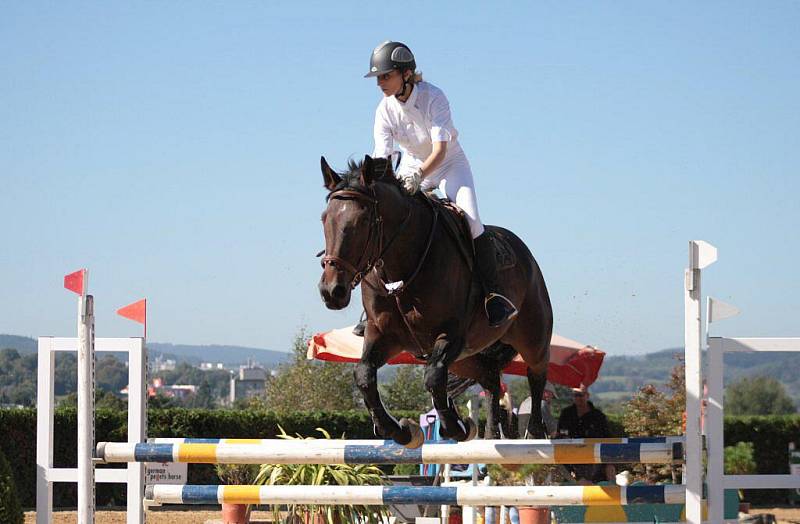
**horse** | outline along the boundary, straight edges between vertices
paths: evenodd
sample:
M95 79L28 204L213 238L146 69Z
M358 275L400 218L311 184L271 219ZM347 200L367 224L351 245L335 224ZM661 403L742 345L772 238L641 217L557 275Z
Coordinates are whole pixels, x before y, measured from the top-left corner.
M408 419L397 420L384 408L377 385L377 369L405 349L425 361L424 383L439 417L441 438L463 441L476 437L478 431L471 419L463 420L447 390L448 372L479 383L488 393L486 438L499 438L498 419L502 369L517 352L526 364L533 409L526 434L535 438L545 438L546 433L539 408L546 380L553 321L552 308L542 272L527 246L513 233L497 226L487 226L513 263L498 267L498 279L520 313L502 326L491 328L483 310L483 290L472 268L474 255L468 233L461 239L442 216L447 211L425 194L408 195L394 175L390 160L366 156L362 162L348 161L348 172L336 173L322 156L321 165L327 205L321 217L325 240L319 291L326 308L339 311L349 305L352 290L361 285L362 300L367 316L362 357L354 370L355 383L373 420L375 436L391 439L408 448L420 447L425 439L417 423Z

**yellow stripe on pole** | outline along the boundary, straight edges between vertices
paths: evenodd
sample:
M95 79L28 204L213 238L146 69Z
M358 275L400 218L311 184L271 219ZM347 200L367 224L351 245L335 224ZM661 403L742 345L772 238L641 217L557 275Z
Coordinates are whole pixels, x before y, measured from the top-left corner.
M222 503L247 504L259 504L261 499L260 496L260 486L232 485L223 486L222 499Z
M179 446L177 461L179 462L198 463L206 463L213 464L217 463L217 455L216 457L217 444L183 444Z
M623 438L585 438L583 443L590 444L596 444L617 443L623 443Z
M582 499L584 505L617 505L621 504L621 490L619 486L585 486L583 489L583 495Z
M587 463L589 464L597 462L594 455L594 445L588 444L574 444L569 445L560 445L554 446L554 459L556 464L582 464Z

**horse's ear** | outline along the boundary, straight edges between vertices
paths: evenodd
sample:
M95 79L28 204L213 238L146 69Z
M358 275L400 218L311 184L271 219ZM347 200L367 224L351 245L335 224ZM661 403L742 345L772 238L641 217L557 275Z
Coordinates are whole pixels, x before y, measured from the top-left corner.
M376 173L374 172L375 166L375 161L368 155L366 155L362 164L361 175L361 182L366 186L370 185L376 177Z
M324 181L324 185L329 191L333 191L341 181L341 177L329 166L323 155L321 158L321 169L323 176Z

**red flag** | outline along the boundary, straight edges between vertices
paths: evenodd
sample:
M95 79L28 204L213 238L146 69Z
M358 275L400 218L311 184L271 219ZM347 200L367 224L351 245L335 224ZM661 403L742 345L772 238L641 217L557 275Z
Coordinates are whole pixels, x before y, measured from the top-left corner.
M146 327L146 299L142 299L138 301L123 307L117 310L117 314L123 317L145 325Z
M82 269L67 275L64 278L64 287L69 290L77 294L82 295L84 294L84 290L86 269Z

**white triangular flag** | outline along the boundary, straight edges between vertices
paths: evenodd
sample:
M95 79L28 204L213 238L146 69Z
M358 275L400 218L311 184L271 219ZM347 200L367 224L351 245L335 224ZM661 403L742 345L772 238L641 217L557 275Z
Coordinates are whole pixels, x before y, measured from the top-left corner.
M708 303L707 314L708 323L711 323L720 320L738 315L740 311L737 307L712 297L708 297Z

